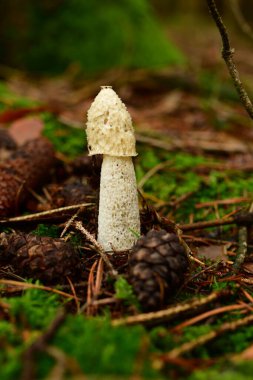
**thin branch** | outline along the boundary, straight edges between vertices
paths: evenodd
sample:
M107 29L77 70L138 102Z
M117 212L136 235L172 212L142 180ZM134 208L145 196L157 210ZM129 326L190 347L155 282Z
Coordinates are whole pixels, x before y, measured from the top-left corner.
M141 190L147 181L159 171L165 168L168 166L172 165L172 160L170 159L160 163L153 167L147 172L146 173L141 179L138 184L138 189Z
M236 310L246 309L248 305L244 304L237 304L224 306L214 309L208 311L187 320L183 322L171 329L172 333L179 333L180 331L186 327L191 326L201 321L210 317L211 316L215 316L219 314Z
M28 222L33 221L40 220L40 218L51 217L65 212L78 210L81 208L88 208L95 205L93 204L95 203L81 203L81 204L66 206L55 209L40 212L27 215L20 216L1 219L0 220L0 224L14 223L19 222Z
M245 259L247 252L247 246L248 230L246 226L242 226L239 228L238 237L238 245L239 243L238 251L233 267L235 271L239 271L241 267L241 266L245 260Z
M162 321L166 321L187 311L195 309L208 304L220 298L229 293L229 291L220 291L218 292L213 292L207 296L200 298L195 298L187 302L176 305L167 309L149 313L139 314L135 316L131 316L123 318L115 319L111 322L113 326L126 325L132 325L142 323L151 323L153 324Z
M241 212L229 218L227 218L217 219L209 221L204 221L188 224L180 225L179 223L178 228L184 231L188 231L200 229L205 229L205 228L222 226L234 224L237 224L241 226L249 226L253 224L253 212Z
M77 221L73 223L73 225L75 229L80 231L94 246L97 250L97 251L100 255L104 261L110 271L112 276L115 277L117 277L118 273L117 272L114 268L109 259L103 248L89 232L85 229L80 221Z
M22 282L11 280L0 279L0 285L11 286L19 288L16 290L34 289L38 289L50 292L55 293L66 298L73 299L75 299L75 296L71 295L60 290L56 289L46 286L35 284L30 283Z
M165 354L159 355L163 363L168 359L180 357L180 356L193 350L198 347L203 345L209 342L223 334L230 331L233 331L239 328L253 323L253 315L251 314L245 318L225 323L218 328L198 337L197 339L187 342Z
M233 81L235 87L239 95L241 101L244 107L252 120L253 118L253 106L251 101L240 79L239 74L233 59L234 49L231 48L229 37L227 31L220 14L217 8L216 4L214 0L207 0L207 4L211 15L219 31L222 41L223 46L222 51L222 56L227 66L230 75Z
M83 207L80 207L75 214L73 214L69 220L65 223L65 226L62 232L61 233L60 237L63 237L67 231L73 223L80 213L82 210L83 212Z
M207 228L214 227L229 225L234 224L236 223L234 219L235 218L228 218L226 219L217 219L209 221L202 221L188 224L180 225L179 223L178 227L183 231L190 231L199 229L203 229Z

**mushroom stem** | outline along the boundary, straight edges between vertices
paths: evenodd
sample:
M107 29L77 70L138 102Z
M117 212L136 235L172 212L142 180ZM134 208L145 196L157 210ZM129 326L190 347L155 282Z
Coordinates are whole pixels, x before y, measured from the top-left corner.
M134 244L137 239L136 234L140 235L140 221L138 205L138 201L136 180L132 157L119 157L104 155L101 171L99 208L98 225L98 241L103 247L107 251L117 250L121 251L130 249Z

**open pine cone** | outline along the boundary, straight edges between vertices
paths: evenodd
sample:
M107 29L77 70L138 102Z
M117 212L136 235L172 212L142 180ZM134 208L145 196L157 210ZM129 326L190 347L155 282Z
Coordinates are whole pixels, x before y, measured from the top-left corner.
M55 163L55 158L53 146L47 139L41 137L30 141L29 141L13 152L12 156L0 165L0 216L5 217L16 213L19 205L29 195L29 189L35 189L47 180L51 169Z
M71 276L75 275L80 267L80 259L77 252L72 245L59 238L46 237L42 237L30 234L18 234L14 233L9 235L2 233L0 236L0 266L8 264L12 266L16 274L23 277L35 279L38 279L45 283L64 283L66 280L66 276Z
M144 311L156 310L160 308L170 300L172 295L176 293L184 280L189 264L185 249L177 235L173 233L169 233L164 230L157 231L151 230L144 236L139 239L133 248L133 252L129 261L129 278L137 297Z

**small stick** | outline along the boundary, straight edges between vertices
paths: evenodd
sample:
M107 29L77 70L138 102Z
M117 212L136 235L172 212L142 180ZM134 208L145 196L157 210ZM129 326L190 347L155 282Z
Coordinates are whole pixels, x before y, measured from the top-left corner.
M46 353L52 357L55 361L55 363L53 367L49 373L46 378L46 380L60 380L64 379L64 374L66 370L67 365L67 361L66 354L61 350L60 349L53 346L47 346L45 350Z
M89 232L85 229L80 221L77 221L73 223L73 226L83 234L94 246L95 247L107 266L110 271L112 276L115 277L117 277L118 273L114 268L107 256L103 248Z
M98 260L96 260L93 264L90 270L88 279L87 294L87 315L91 316L93 312L92 302L94 293L94 286L95 288L94 281L94 272L97 266L98 262Z
M39 289L50 292L55 293L62 296L66 298L71 298L75 299L76 297L67 293L64 292L57 289L51 288L46 286L35 284L22 282L11 280L0 279L0 286L1 284L3 285L20 287L22 289ZM79 300L80 300L80 298L76 298Z
M71 225L78 216L79 215L81 211L83 211L84 208L82 207L80 207L75 214L73 214L69 220L65 223L65 226L60 236L61 237L63 237L67 231L70 227Z
M128 325L132 325L142 323L155 323L162 320L166 321L177 315L181 314L186 311L192 310L199 307L206 305L223 296L230 293L227 291L220 291L218 292L213 292L205 297L199 298L195 298L188 302L176 305L167 309L154 312L139 314L135 316L131 316L123 318L115 319L111 322L113 326Z
M217 309L210 310L197 316L187 320L176 326L172 329L170 330L174 333L177 333L182 329L188 326L192 326L192 325L197 323L202 320L218 314L228 312L230 311L243 309L247 308L247 304L234 304L236 305L231 305L215 308Z
M194 206L198 209L205 207L207 207L219 205L232 205L238 203L246 202L251 201L251 198L247 197L239 197L237 198L226 199L211 201L198 203Z
M73 294L75 303L76 303L77 313L79 313L80 307L80 303L77 297L76 291L74 286L71 280L67 275L66 277L69 283L71 290Z
M253 224L253 212L246 212L244 213L238 213L238 214L228 218L217 219L210 221L197 222L195 223L180 225L179 223L178 228L179 228L183 231L189 231L199 229L203 229L211 227L215 227L234 224L243 225L249 225Z
M80 204L62 207L55 209L50 210L36 213L22 216L8 218L0 219L0 224L4 224L14 222L25 222L34 221L42 217L53 216L54 214L58 214L62 212L76 210L80 209L82 207L87 207L94 206L94 203L82 203Z
M206 334L202 335L194 340L187 342L165 354L162 354L160 357L162 361L166 361L166 359L175 358L180 356L191 351L196 348L209 342L215 338L229 331L233 331L243 326L253 323L253 314L252 314L242 319L230 322L224 323L222 326L215 330L213 330Z
M165 161L160 163L153 167L147 172L146 173L141 179L138 184L138 189L141 190L147 181L154 175L159 171L163 169L167 166L172 165L172 160L167 160Z
M227 31L220 14L217 8L216 4L214 0L207 0L207 4L211 15L219 31L222 41L223 46L222 51L222 56L227 66L228 70L241 101L244 107L251 119L253 119L253 105L240 79L239 74L233 59L234 49L231 48L229 37Z
M240 279L239 277L239 282L242 282L248 284L253 285L253 278L249 278L241 277Z
M247 252L247 235L248 235L247 231L247 227L243 226L242 225L239 229L238 238L238 245L239 245L238 249L238 253L235 260L233 267L236 272L238 272L240 269L245 259Z
M183 231L190 231L198 229L203 229L212 227L216 227L221 226L234 224L236 223L234 219L235 218L229 218L225 219L217 219L210 221L204 221L181 225L178 225L179 228Z
M253 297L244 289L242 288L240 289L244 296L249 300L252 305L253 303Z

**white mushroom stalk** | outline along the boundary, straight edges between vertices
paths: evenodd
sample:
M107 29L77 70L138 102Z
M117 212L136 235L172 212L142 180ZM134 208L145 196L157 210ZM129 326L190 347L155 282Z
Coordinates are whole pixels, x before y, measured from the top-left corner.
M106 251L121 251L130 249L134 244L140 232L140 221L136 180L132 157L137 155L135 148L135 138L131 118L125 106L121 100L111 87L103 87L95 99L88 112L87 131L87 135L89 155L99 154L103 154L103 161L101 171L98 225L98 241Z

